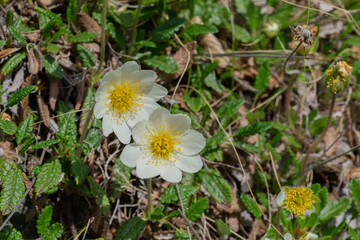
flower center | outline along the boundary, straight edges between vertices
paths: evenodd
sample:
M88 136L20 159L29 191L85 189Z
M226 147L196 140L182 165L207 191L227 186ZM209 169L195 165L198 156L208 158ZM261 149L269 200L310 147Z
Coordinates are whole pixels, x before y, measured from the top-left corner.
M141 106L143 105L138 102L143 99L139 96L144 96L141 94L141 90L136 82L136 84L131 84L127 82L121 82L120 85L116 86L110 93L109 97L111 101L110 106L116 114L122 115L126 113L134 113L131 115L136 115L136 113Z
M297 215L303 215L305 210L311 208L313 202L311 198L312 193L311 191L306 189L307 188L293 188L287 192L286 208L291 211L292 211Z
M175 151L179 151L182 149L176 146L182 142L180 142L179 133L173 131L170 126L158 126L154 129L148 130L145 134L143 141L145 146L145 152L146 150L145 156L150 156L148 162L157 165L159 164L164 165L168 165L171 161L171 163L175 163L177 158Z

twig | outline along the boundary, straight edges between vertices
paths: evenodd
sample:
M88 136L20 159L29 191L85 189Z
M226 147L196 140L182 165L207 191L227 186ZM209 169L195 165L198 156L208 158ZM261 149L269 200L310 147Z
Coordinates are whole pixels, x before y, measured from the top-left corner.
M35 183L36 179L36 177L34 177L29 186L27 190L25 191L23 195L18 202L15 207L3 223L0 227L0 232L3 229L10 220L22 202L26 197L29 193Z
M273 157L271 152L269 150L269 153L273 169L274 173L279 189L281 189L281 185L278 177L277 172L274 161Z
M306 165L310 154L319 143L321 142L325 135L327 131L330 126L335 103L336 97L336 95L334 95L333 94L331 103L327 121L322 133L318 139L312 144L308 150L307 149L306 155L303 161L301 173L300 187L304 182L304 177Z
M137 10L133 27L132 32L131 38L131 42L129 47L128 54L129 55L131 56L133 51L133 47L136 39L137 31L137 27L141 10L142 6L142 4L143 0L139 0L138 2L138 6Z
M284 66L284 72L290 75L297 74L299 73L299 70L294 70L288 71L287 68L286 69L289 60L297 51L303 42L301 40L296 47L288 56L285 61ZM302 56L301 58L303 58Z
M180 193L178 185L178 183L175 184L175 185L179 200L181 209L178 209L179 212L185 221L186 222L188 235L190 240L192 239L191 236L190 229L189 229L191 225L188 221L186 217L184 208ZM195 230L194 229L193 231L196 236L197 234ZM197 235L198 239L201 239L198 237Z
M106 37L106 24L107 6L107 0L103 0L102 3L102 9L101 28L101 47L100 60L97 71L95 73L96 81L97 81L105 59Z
M147 190L147 199L148 203L147 204L147 213L150 213L152 209L152 200L151 196L152 188L151 184L152 182L152 178L150 178L146 180Z

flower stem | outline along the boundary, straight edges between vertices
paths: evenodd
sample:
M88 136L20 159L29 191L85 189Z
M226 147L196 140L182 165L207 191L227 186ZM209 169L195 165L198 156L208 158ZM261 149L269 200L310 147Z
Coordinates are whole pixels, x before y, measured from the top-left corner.
M97 82L105 58L106 38L106 24L107 6L107 0L103 0L102 3L103 7L102 9L101 28L101 45L100 60L98 68L95 74L95 78Z
M147 213L149 214L151 212L152 208L152 200L151 196L152 188L152 179L150 178L146 180L147 186L147 199L148 203L147 208Z
M306 165L310 154L314 149L323 139L324 138L327 131L330 126L335 103L336 96L337 95L333 94L327 121L322 133L320 136L308 149L302 165L301 175L300 186L303 185L305 177L304 177Z
M139 0L138 2L138 6L137 10L133 27L132 32L130 47L129 46L128 55L132 56L133 48L136 38L137 32L137 27L139 19L139 17L141 10L143 0Z

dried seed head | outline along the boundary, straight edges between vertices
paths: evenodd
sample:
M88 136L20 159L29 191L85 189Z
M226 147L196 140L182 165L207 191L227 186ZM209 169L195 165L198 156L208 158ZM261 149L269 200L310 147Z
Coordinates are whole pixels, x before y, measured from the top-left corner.
M343 90L348 85L351 73L352 73L353 68L350 66L344 61L338 61L335 66L327 69L326 72L327 73L325 79L326 88L328 88L331 93L336 94L337 94Z
M295 28L291 27L290 28L293 34L293 41L298 43L301 42L303 46L308 47L312 45L314 38L315 35L317 31L317 27L311 27L307 25L299 25Z

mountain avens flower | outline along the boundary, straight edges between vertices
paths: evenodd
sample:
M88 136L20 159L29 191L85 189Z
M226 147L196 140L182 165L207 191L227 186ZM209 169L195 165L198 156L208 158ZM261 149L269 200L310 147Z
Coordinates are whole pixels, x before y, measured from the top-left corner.
M136 167L138 177L145 179L154 177L160 175L163 179L173 183L181 181L182 175L182 171L190 173L194 173L198 171L202 168L203 164L201 159L198 153L205 147L205 140L202 134L190 129L191 121L189 117L183 114L171 114L167 109L159 108L154 111L150 116L148 121L143 121L136 124L132 129L132 133L135 143L130 144L125 147L120 157L121 161L126 165L130 167Z
M99 119L103 118L102 126L104 135L107 136L113 131L122 143L127 144L130 142L132 128L137 122L148 119L149 115L156 109L160 107L156 102L167 94L167 89L155 83L157 76L155 72L151 70L139 70L139 66L134 60L126 63L116 70L108 72L103 78L97 91L95 97L94 116Z
M352 73L353 68L343 61L338 61L334 67L331 67L326 70L326 75L325 80L326 88L328 88L333 94L337 94L343 90L348 85L351 73Z
M297 216L304 218L305 210L313 210L313 203L320 201L319 198L314 195L313 194L312 190L306 187L295 187L291 188L287 187L284 187L281 191L278 196L275 200L274 202L274 206L286 205L284 207L295 214Z

